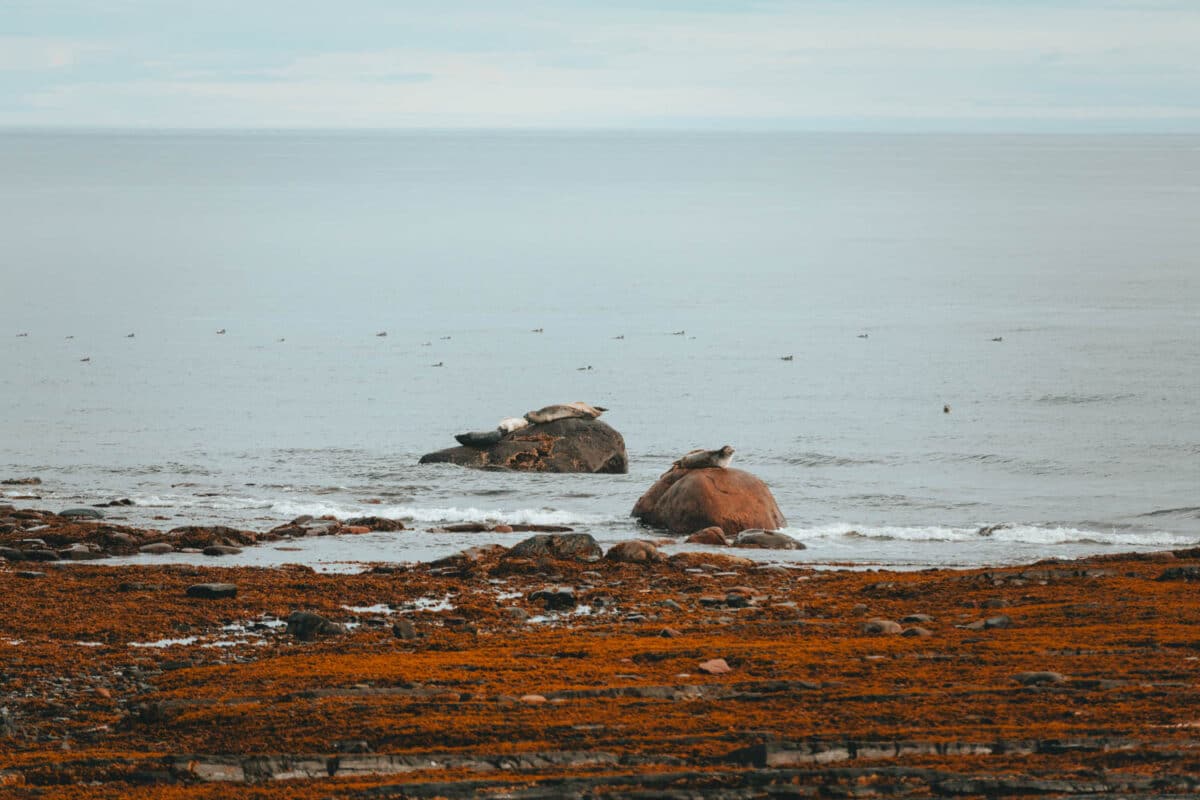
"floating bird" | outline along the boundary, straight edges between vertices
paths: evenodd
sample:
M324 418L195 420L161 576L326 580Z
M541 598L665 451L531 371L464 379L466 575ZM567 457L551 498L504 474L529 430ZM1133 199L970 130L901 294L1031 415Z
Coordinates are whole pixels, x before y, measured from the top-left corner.
M26 337L28 337L29 334L26 332L16 334L17 338Z
M386 331L382 331L375 334L376 337L385 337L388 335Z
M532 329L531 332L536 333L543 333L545 329L538 327L540 328Z
M615 340L622 340L626 337L623 335L619 335L612 338Z
M74 335L67 335L64 339L71 340L75 338Z
M946 414L950 413L951 409L950 405L948 404L944 404L943 408L943 412Z
M453 337L449 336L444 336L439 338L441 338L441 340L449 340Z
M284 338L279 338L277 341L277 342L282 343L286 341L286 339Z
M782 356L781 359L783 361L792 361L794 360L794 356L792 355Z
M427 341L421 344L421 346L431 346L431 342Z
M681 336L685 334L685 330L679 330L681 331L676 331L672 333L672 335L679 336Z
M227 329L223 328L215 332L217 333L215 334L222 335L226 334L226 330Z
M1001 342L1003 341L1003 337L995 337L990 340L993 342Z
M430 366L434 367L442 367L444 366L444 362L438 362Z
M91 361L90 357L84 357L78 360L81 362L89 362Z
M585 367L581 367L577 368L577 371L589 371L593 369L591 365L589 365Z
M130 332L132 333L127 334L125 338L135 338L135 333L134 333Z
M869 338L869 334L865 333L864 333L857 335L857 338L864 339Z

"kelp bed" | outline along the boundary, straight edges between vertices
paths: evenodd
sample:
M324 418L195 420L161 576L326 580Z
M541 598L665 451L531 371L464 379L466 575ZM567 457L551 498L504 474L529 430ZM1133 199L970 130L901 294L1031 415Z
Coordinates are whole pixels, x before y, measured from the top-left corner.
M0 565L0 797L146 798L571 797L1002 796L1159 796L1200 792L1200 555L1198 551L1121 556L989 570L896 572L771 568L723 555L691 553L652 565L511 559L491 549L431 565L374 567L359 574L318 574L307 568L233 569L170 566ZM292 610L314 611L345 629L305 640L282 622ZM208 581L236 584L236 598L189 598L187 587Z

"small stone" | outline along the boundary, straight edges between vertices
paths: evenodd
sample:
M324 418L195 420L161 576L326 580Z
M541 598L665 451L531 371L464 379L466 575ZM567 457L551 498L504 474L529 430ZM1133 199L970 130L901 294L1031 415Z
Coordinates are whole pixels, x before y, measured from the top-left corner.
M236 585L225 583L207 583L203 584L196 584L188 587L186 591L187 596L196 598L207 599L219 599L236 597L237 591Z
M636 540L617 542L605 555L605 559L613 562L642 564L657 563L663 561L665 557L654 544L646 541Z
M25 570L16 572L17 577L25 579L36 579L45 577L46 573L38 571Z
M530 602L543 601L545 610L559 610L573 608L576 604L576 597L573 589L568 587L544 588L531 593L528 598Z
M722 529L718 526L711 526L692 533L685 541L688 543L715 546L727 546L729 542Z
M683 635L681 632L675 629L667 627L660 631L659 636L663 638L677 638Z
M399 619L393 624L392 629L394 636L399 639L408 641L415 640L419 635L411 621L407 619Z
M989 598L982 603L982 607L990 609L1010 607L1011 603L1007 598Z
M1058 672L1048 671L1031 671L1014 674L1011 678L1016 682L1026 686L1049 685L1060 684L1066 682L1067 678Z
M713 675L724 674L732 671L731 668L723 658L717 658L702 662L698 665L698 669L702 672Z
M739 532L732 543L734 547L770 549L795 550L807 549L805 545L792 537L775 531L768 531L760 529L749 529Z
M901 634L903 630L902 626L898 623L894 621L882 619L872 619L862 625L862 632L874 635L892 635Z
M901 635L905 637L914 638L928 638L933 636L933 633L924 627L915 626L905 629Z
M322 636L330 636L343 634L346 630L339 624L335 623L316 613L304 611L293 611L287 618L287 633L303 641L310 641Z
M143 545L138 548L139 552L147 554L157 555L171 553L175 551L174 546L166 542L157 542Z
M58 516L63 517L82 519L103 519L104 513L94 508L71 508L59 512Z
M926 624L932 622L933 618L929 615L921 613L907 615L899 621L906 624Z
M531 705L539 705L547 702L547 698L539 694L528 694L520 696L519 700L520 702Z
M990 617L984 620L984 625L986 629L1003 628L1011 627L1013 621L1006 615L997 615L999 616Z

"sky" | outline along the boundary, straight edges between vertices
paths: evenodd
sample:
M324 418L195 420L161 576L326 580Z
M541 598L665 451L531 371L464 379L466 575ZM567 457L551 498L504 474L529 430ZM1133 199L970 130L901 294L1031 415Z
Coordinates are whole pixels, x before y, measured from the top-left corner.
M0 0L0 127L233 128L616 128L919 131L1101 131L1200 132L1200 0L660 0L494 0L490 2L373 0Z

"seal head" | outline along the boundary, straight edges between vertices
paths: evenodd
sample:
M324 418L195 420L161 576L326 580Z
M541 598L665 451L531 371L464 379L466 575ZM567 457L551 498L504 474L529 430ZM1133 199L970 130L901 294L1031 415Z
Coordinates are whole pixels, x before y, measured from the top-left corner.
M734 451L733 447L726 445L716 450L704 450L700 449L691 451L672 464L672 468L691 469L716 468L726 468L731 462Z

